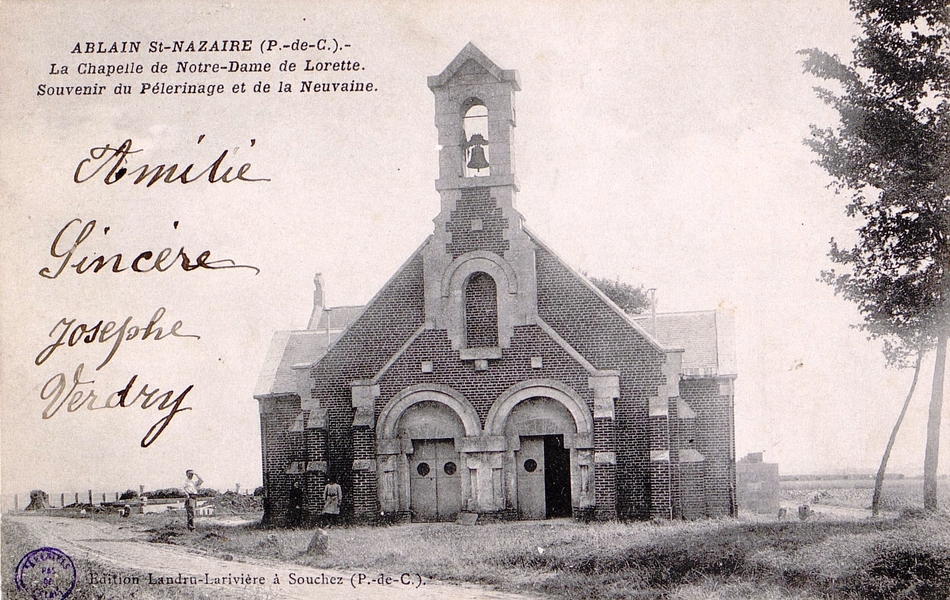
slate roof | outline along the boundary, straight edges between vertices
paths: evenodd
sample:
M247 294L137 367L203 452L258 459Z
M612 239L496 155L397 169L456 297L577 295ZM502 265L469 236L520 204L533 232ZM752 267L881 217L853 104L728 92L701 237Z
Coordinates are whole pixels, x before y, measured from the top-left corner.
M344 329L350 325L361 313L366 306L361 305L356 306L348 306L330 307L320 312L320 316L317 323L310 322L308 329L326 331L328 323L330 327L331 331Z
M689 376L736 375L736 367L732 315L730 311L720 310L657 314L656 338L666 347L684 348L682 363L683 374ZM645 314L634 317L646 330L652 333L652 315Z
M312 364L325 354L330 342L334 342L341 334L362 312L363 306L330 307L323 311L316 328L304 330L278 331L274 335L264 361L254 393L255 397L296 393L296 377L292 366L300 364ZM329 336L327 329L327 319L330 323Z

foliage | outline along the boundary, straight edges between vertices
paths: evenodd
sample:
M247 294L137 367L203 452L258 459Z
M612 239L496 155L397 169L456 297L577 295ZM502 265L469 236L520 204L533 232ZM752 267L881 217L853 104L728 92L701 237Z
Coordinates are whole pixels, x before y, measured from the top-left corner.
M132 489L128 489L119 496L119 500L130 500L134 499L138 497L138 492Z
M651 303L643 285L637 286L620 281L619 278L613 280L604 278L589 276L586 272L582 272L590 281L612 301L625 312L629 314L640 314L650 307Z
M263 497L265 494L265 490L264 486L259 486L253 490L253 496L258 497Z
M921 347L933 346L938 326L946 323L946 267L950 259L948 209L950 190L950 43L948 39L948 9L945 0L852 0L851 4L864 33L856 39L853 60L847 65L837 57L817 49L804 50L806 71L837 86L837 92L821 87L815 89L821 99L838 111L840 122L837 128L812 127L812 136L806 142L819 157L817 161L833 178L835 190L851 192L846 214L861 220L856 244L845 248L832 238L830 257L845 270L827 270L822 276L839 294L857 304L870 337L883 339L888 363L905 366Z

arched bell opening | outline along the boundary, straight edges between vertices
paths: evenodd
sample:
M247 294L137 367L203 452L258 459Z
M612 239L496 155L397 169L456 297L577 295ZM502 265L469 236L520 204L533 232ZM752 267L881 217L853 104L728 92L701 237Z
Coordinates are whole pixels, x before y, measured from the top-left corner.
M488 126L488 109L480 99L472 98L463 103L463 116L462 120L463 132L463 172L466 177L488 176L490 174Z

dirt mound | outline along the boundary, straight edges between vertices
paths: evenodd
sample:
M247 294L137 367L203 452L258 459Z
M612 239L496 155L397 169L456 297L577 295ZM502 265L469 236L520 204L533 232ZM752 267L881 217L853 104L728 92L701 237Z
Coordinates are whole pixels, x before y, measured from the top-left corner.
M215 514L217 515L257 513L263 510L262 498L258 496L253 496L238 494L230 491L222 494L217 494L212 497L212 503L215 509Z

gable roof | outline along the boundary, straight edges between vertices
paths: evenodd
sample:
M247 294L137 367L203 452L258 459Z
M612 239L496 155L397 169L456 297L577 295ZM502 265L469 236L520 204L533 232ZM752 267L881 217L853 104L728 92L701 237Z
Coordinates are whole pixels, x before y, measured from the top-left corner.
M448 66L438 76L428 76L427 81L429 89L433 89L443 86L457 74L469 60L473 61L499 81L510 81L515 91L520 91L520 79L516 70L501 69L473 44L469 42Z

